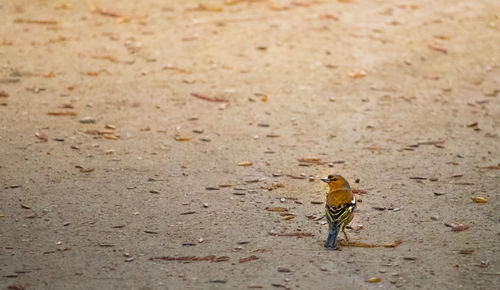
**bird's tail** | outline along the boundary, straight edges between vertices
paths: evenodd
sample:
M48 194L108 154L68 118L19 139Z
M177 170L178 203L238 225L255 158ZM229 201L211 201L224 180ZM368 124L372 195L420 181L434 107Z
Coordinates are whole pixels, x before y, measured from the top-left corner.
M330 225L329 232L329 234L326 240L324 245L326 249L333 250L336 248L336 244L337 238L340 228L339 226L334 226Z

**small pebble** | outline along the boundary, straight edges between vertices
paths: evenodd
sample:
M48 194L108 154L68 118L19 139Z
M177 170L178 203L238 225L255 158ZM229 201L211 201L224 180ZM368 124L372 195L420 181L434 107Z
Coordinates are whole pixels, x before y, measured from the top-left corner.
M85 117L79 120L79 122L83 124L94 124L96 123L96 119L91 117Z
M291 272L291 269L284 267L278 267L277 270L279 272L287 273Z

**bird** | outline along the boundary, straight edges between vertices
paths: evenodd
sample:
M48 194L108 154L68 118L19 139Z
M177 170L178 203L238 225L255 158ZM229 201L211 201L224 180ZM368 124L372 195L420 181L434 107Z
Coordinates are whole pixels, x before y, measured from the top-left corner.
M347 243L349 240L345 231L345 227L351 222L354 216L354 211L356 207L356 199L352 192L348 181L340 175L332 174L320 179L329 184L329 192L327 193L325 206L326 216L329 226L329 233L324 245L326 249L332 250L336 249L337 237L340 229L343 232Z

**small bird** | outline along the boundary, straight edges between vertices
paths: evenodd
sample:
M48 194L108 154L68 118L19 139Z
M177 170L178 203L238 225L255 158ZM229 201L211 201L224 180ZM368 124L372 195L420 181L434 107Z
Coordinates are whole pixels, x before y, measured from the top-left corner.
M345 178L339 175L329 175L321 179L323 181L329 184L329 191L327 195L326 206L326 218L329 224L329 234L324 244L325 248L332 250L336 248L336 243L339 230L343 232L347 241L349 241L346 233L345 232L345 227L350 223L354 216L354 211L356 207L356 199L352 192L349 184Z

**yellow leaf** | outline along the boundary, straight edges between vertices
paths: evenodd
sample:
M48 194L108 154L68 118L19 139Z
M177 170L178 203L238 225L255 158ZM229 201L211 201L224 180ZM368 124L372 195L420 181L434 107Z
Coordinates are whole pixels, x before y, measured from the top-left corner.
M252 166L253 163L249 161L242 161L237 164L239 166Z
M177 136L176 135L175 140L181 142L189 141L192 139L188 137L183 137Z
M487 203L487 199L484 197L472 197L471 199L476 203Z
M376 283L381 282L381 279L377 277L373 277L365 281L371 283Z

